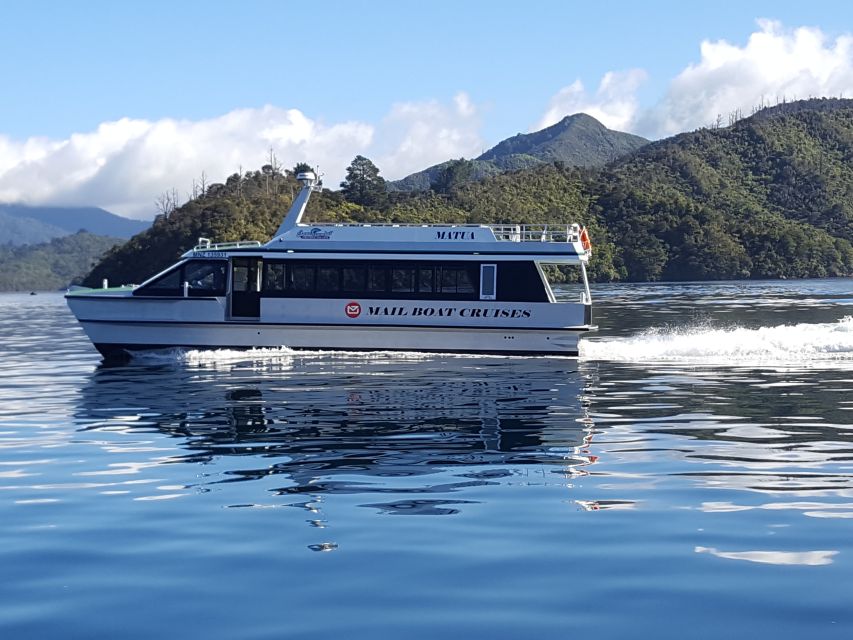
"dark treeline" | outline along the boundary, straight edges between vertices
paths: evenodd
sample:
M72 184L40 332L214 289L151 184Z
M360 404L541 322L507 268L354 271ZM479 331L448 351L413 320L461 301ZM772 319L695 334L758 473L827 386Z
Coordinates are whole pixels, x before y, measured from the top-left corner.
M599 281L629 281L842 276L853 273L853 100L821 100L795 102L765 109L728 127L712 127L651 143L601 169L578 169L556 162L477 180L463 159L452 162L432 180L431 189L409 193L388 191L377 167L361 155L354 160L340 191L324 190L311 198L305 221L363 221L491 223L547 223L578 222L589 226L594 245L592 276ZM93 286L106 276L113 282L138 282L171 263L201 236L224 242L245 239L269 240L298 188L293 172L270 164L258 171L232 175L225 183L209 185L199 196L157 218L151 228L111 252L92 272L86 282Z

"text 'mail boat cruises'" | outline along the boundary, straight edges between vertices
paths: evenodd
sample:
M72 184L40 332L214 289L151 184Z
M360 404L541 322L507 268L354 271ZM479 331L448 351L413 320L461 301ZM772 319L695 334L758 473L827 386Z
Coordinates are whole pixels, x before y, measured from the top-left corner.
M302 188L271 242L212 243L204 238L177 263L138 286L70 291L65 299L91 341L106 358L125 357L134 351L178 347L196 349L283 347L295 349L374 350L577 356L579 335L592 329L590 293L586 270L591 247L585 230L577 225L401 224L303 224L299 223L316 182L314 173L298 174ZM575 301L557 302L546 277L544 265L573 265L579 268L579 292Z

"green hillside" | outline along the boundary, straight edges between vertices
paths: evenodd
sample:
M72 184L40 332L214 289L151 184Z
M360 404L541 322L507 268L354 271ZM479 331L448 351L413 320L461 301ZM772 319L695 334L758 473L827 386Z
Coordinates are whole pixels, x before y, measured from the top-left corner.
M727 128L704 129L651 143L600 170L576 168L559 161L476 181L464 180L467 167L459 161L449 166L463 179L448 175L439 189L409 193L391 193L367 206L347 201L341 192L322 191L311 199L307 221L482 222L580 222L589 226L594 245L591 273L599 281L624 281L836 276L853 274L853 100L811 100L768 108ZM137 282L170 264L201 235L217 240L270 239L297 188L294 179L265 167L263 171L231 176L225 185L214 185L203 198L193 200L107 256L86 281L94 285L106 276L112 281Z
M449 160L430 167L422 171L417 172L399 180L388 182L389 191L401 191L405 192L424 191L437 188L442 179L458 165L463 164L466 168L466 180L480 180L501 174L505 171L496 164L489 161L460 159L462 160ZM532 158L528 166L534 166L542 162Z
M603 171L590 187L596 196L595 208L620 250L622 276L631 280L790 277L819 277L852 274L853 266L853 100L808 100L766 109L727 128L701 130L651 144Z
M499 166L511 165L513 157L518 156L532 157L545 162L561 161L567 165L590 168L602 166L643 146L650 141L639 136L610 130L594 118L586 114L580 113L568 116L559 122L542 130L528 134L519 134L502 142L478 157L479 160L496 162Z
M649 141L641 137L608 129L594 118L582 113L565 117L559 122L542 130L527 134L518 134L501 142L473 160L453 160L438 164L389 184L391 190L412 191L442 188L448 181L447 170L455 171L453 178L456 182L481 180L501 173L533 168L538 165L559 162L569 166L590 168L600 167L645 145ZM464 176L458 174L461 167L464 171Z
M107 250L120 243L121 239L98 236L85 232L78 233L57 238L45 243L20 247L0 246L0 291L58 290L80 282Z

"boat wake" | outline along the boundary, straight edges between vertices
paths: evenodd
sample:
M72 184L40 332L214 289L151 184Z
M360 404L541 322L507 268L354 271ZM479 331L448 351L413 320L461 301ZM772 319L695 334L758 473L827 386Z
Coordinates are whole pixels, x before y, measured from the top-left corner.
M284 346L275 348L227 349L195 349L178 347L174 348L133 352L131 355L133 363L147 365L184 365L204 367L214 367L222 365L231 365L239 363L288 362L296 358L319 358L330 359L353 358L361 360L418 360L431 359L438 356L449 357L467 357L463 355L452 355L417 352L395 351L372 351L368 352L339 350L296 350Z
M853 315L833 323L798 324L755 328L732 327L726 328L698 327L655 329L633 336L622 338L584 339L580 345L580 358L586 360L604 360L634 362L665 361L695 361L712 363L739 364L746 362L780 362L853 361Z
M286 347L272 348L255 348L246 350L230 349L200 350L177 347L175 348L163 349L134 352L130 355L135 363L156 365L161 364L175 364L200 366L220 364L227 364L245 361L272 360L280 360L292 357L296 352Z

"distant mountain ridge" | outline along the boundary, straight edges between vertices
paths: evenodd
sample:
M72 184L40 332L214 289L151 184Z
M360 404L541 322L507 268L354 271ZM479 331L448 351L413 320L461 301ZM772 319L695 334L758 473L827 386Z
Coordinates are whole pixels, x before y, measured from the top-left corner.
M122 242L120 239L98 236L84 232L80 232L53 239L49 242L16 247L0 245L0 291L55 291L80 282L85 274L89 272L94 264L102 258L105 252Z
M0 244L17 246L47 242L55 238L75 233L82 229L96 235L127 239L149 227L151 222L127 219L97 207L44 207L15 204L0 204Z
M66 230L40 221L34 218L14 216L6 213L0 207L0 246L6 245L17 246L42 243L69 234Z
M567 166L588 167L598 167L635 150L650 142L642 137L609 129L594 118L584 113L579 113L567 117L555 124L539 131L528 134L519 134L503 141L477 158L479 160L493 161L500 166L518 155L531 156L545 162L563 161Z
M527 169L543 163L561 162L567 166L594 168L601 167L646 145L649 141L642 137L609 129L594 118L584 113L578 113L564 118L559 122L542 130L527 134L518 134L499 143L476 158L466 162L466 180L479 180L506 172ZM451 160L428 168L397 181L389 182L389 189L396 191L411 191L431 189L458 160Z

